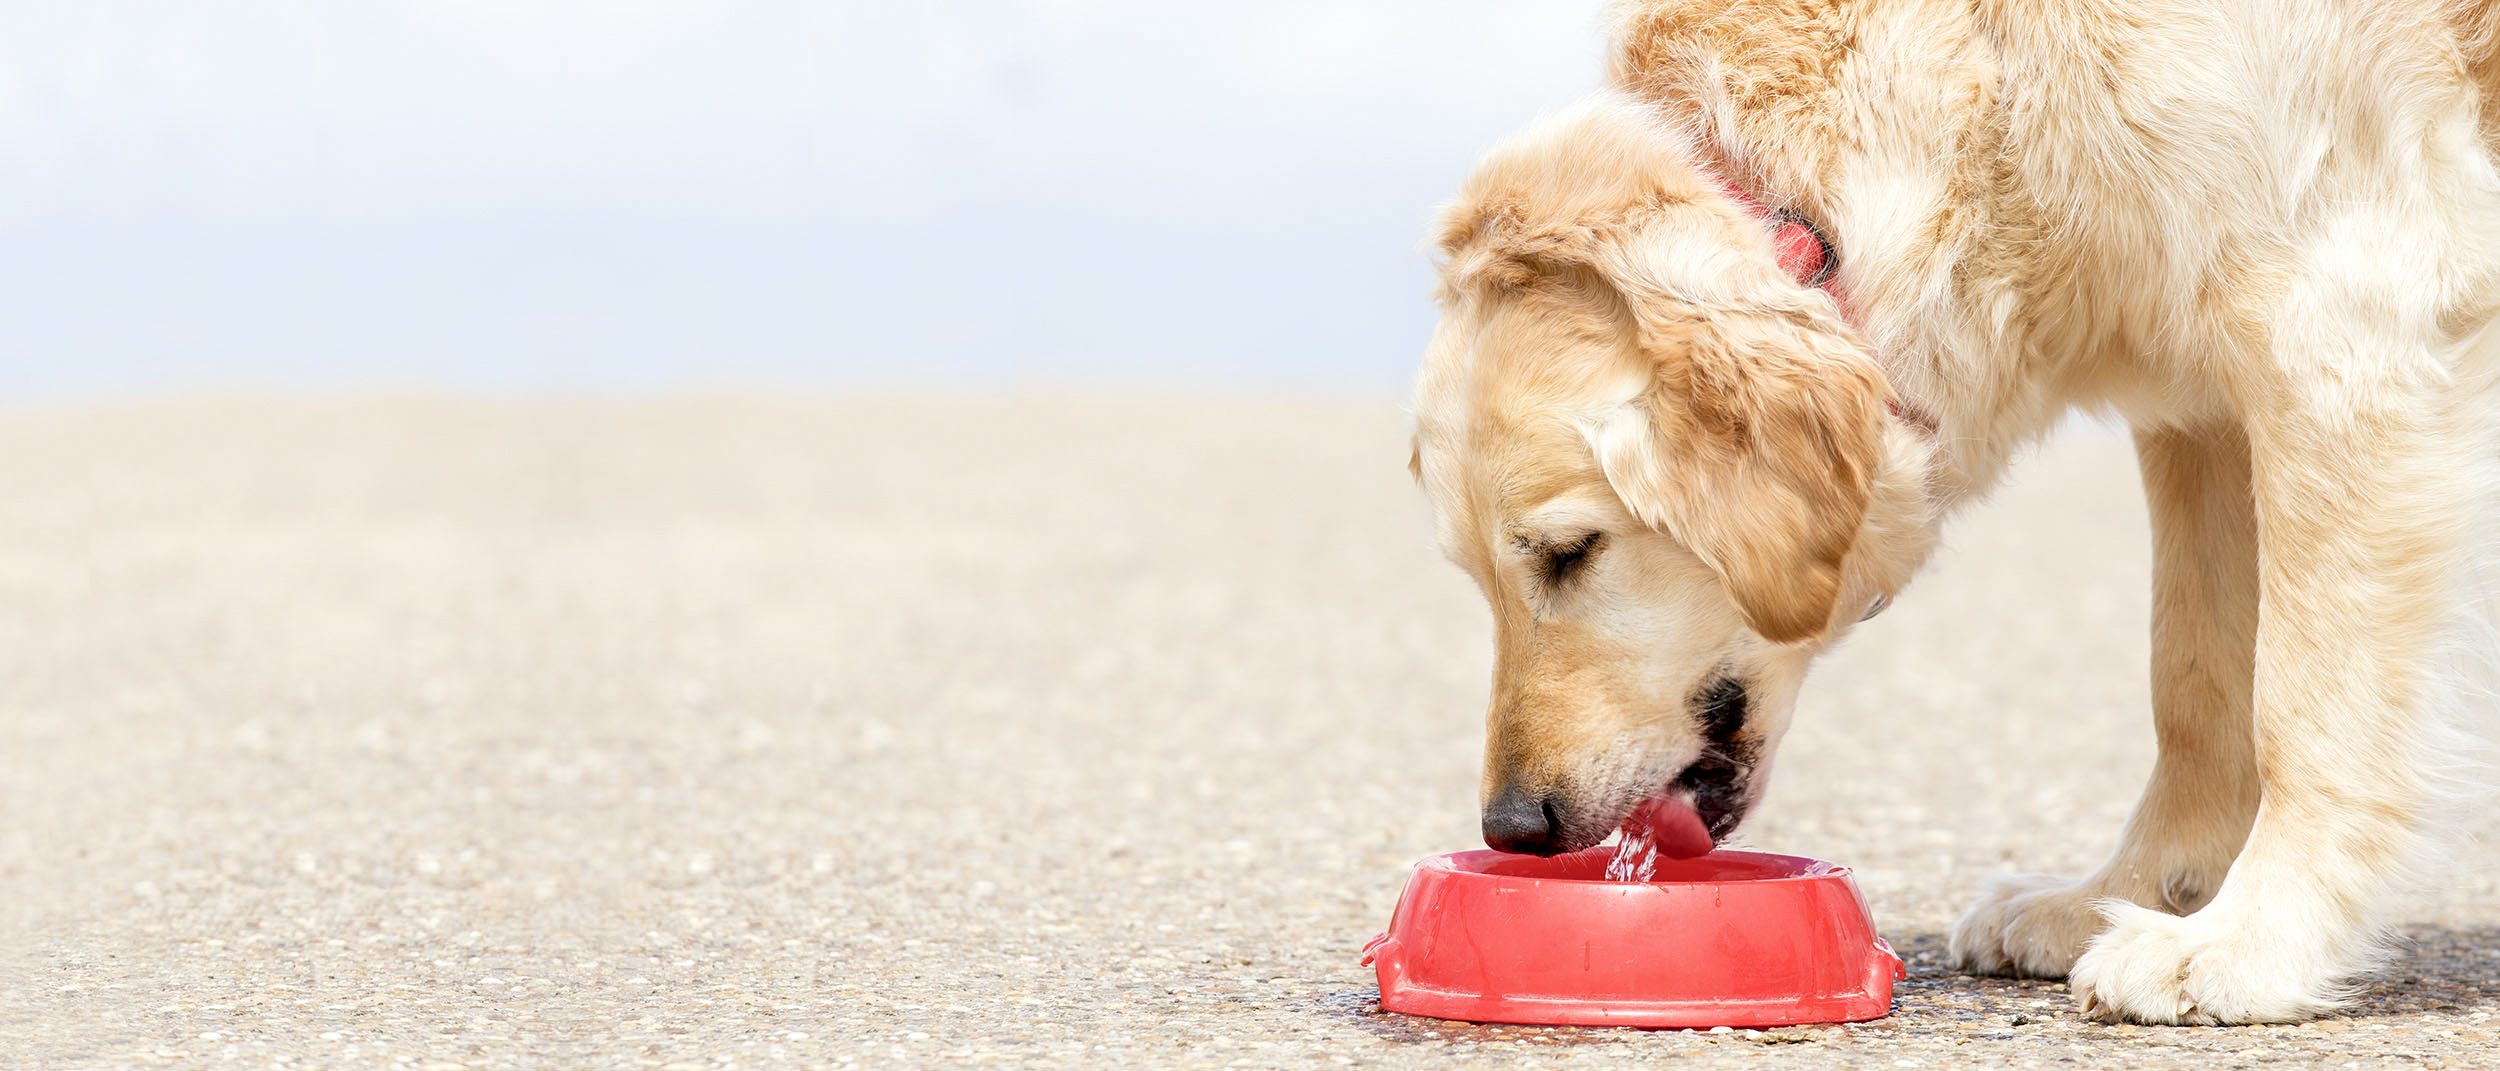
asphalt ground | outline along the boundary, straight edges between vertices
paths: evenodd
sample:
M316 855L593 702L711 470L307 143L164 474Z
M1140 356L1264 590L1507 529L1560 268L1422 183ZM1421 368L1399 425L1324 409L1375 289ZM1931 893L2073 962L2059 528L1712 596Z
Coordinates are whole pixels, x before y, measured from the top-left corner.
M1395 405L1322 400L1056 396L801 399L724 395L621 399L190 399L0 413L0 1012L0 1066L535 1067L1645 1067L2500 1066L2500 866L2478 846L2406 907L2408 948L2349 1015L2291 1028L2104 1027L2078 1018L2061 983L1965 978L1943 967L1944 933L1984 879L2016 870L2085 871L2107 850L2148 766L2145 525L2123 436L2071 428L1953 531L1950 548L1898 604L1827 659L1808 688L1752 846L1849 863L1910 972L1889 1019L1850 1026L1716 1033L1477 1026L1384 1014L1360 954L1418 856L1470 846L1490 619L1461 574L1433 556Z

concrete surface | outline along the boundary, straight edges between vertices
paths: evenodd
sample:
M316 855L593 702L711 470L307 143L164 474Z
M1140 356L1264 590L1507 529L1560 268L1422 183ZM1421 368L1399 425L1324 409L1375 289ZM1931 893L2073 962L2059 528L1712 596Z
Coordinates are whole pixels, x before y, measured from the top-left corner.
M2078 1021L2060 984L1960 978L1941 969L1942 933L1981 880L2014 869L2082 870L2105 851L2151 758L2144 704L2144 528L2123 440L2088 428L2066 435L1955 535L1953 552L1817 675L1752 844L1849 862L1915 971L1885 1022L1751 1034L1481 1027L1383 1015L1357 948L1384 924L1410 860L1475 842L1473 792L1489 621L1461 575L1431 555L1395 407L1346 403L1129 399L799 401L695 396L651 401L211 400L0 413L0 1067L156 1064L276 1067L943 1067L994 1060L1043 1067L2500 1066L2500 892L2484 848L2413 906L2412 950L2349 1017L2288 1029L2117 1029Z

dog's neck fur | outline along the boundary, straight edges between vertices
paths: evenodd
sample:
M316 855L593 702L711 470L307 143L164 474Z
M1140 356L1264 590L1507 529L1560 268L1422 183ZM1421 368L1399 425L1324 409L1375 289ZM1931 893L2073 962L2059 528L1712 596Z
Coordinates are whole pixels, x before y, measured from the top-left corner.
M1801 284L1824 291L1846 323L1857 327L1860 321L1841 287L1835 285L1837 255L1817 227L1792 214L1773 210L1738 184L1697 161L1692 165L1713 183L1739 202L1754 218L1777 230L1773 241L1783 269L1790 271ZM1938 432L1937 418L1894 381L1894 398L1887 404L1891 416L1930 436Z
M1887 444L1928 458L1923 484L1934 520L1989 490L2017 451L2049 430L2075 399L2038 386L2046 377L2001 375L2005 352L2063 365L2087 345L2080 340L2042 337L2037 325L2020 316L2023 266L1998 262L2007 242L1982 240L2000 220L2001 176L1992 171L2004 126L1995 120L1996 60L1971 21L1913 7L1881 14L1811 3L1785 12L1728 14L1723 3L1625 5L1618 9L1612 77L1617 87L1651 104L1696 147L1701 167L1717 171L1769 206L1811 219L1836 243L1852 318L1897 390L1933 423L1932 443ZM1888 107L1842 114L1830 102L1847 87L1861 97L1875 84Z

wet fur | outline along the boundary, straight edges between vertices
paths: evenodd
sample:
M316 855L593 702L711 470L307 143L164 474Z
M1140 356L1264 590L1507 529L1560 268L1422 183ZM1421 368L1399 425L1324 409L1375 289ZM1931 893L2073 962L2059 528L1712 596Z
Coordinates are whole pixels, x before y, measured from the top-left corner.
M2495 16L2491 4L1953 3L1889 0L1636 1L1614 10L1613 89L1503 146L1469 180L1441 224L1443 321L1418 380L1416 470L1440 517L1442 548L1484 588L1498 625L1484 790L1526 785L1559 805L1572 845L1601 839L1646 794L1741 751L1733 818L1757 799L1807 661L1920 568L1946 516L1983 495L2019 451L2079 407L2134 426L2155 528L2155 772L2110 864L2083 879L2022 878L1990 893L1956 927L1954 956L1969 969L2070 977L2085 1009L2118 1020L2228 1023L2301 1019L2335 1007L2379 954L2383 907L2482 774L2462 759L2491 699L2490 502L2500 477L2491 382L2500 358L2500 176L2492 162ZM1816 223L1835 241L1850 312L1779 272L1765 228L1702 174L1705 167ZM1746 683L1745 724L1714 734L1697 693L1721 675ZM1543 576L1550 548L1591 533L1603 546L1561 584Z

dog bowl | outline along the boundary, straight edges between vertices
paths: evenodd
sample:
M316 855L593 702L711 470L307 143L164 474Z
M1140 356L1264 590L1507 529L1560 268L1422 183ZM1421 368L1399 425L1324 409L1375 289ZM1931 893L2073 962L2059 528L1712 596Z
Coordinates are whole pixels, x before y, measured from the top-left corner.
M1548 859L1480 850L1433 856L1416 865L1386 931L1365 946L1365 961L1376 968L1383 1009L1406 1014L1480 1022L1661 1027L1749 1027L1869 1020L1888 1014L1894 982L1906 976L1901 961L1877 933L1847 868L1801 857L1734 851L1658 861L1651 881L1636 884L1604 880L1614 846L1601 847Z

